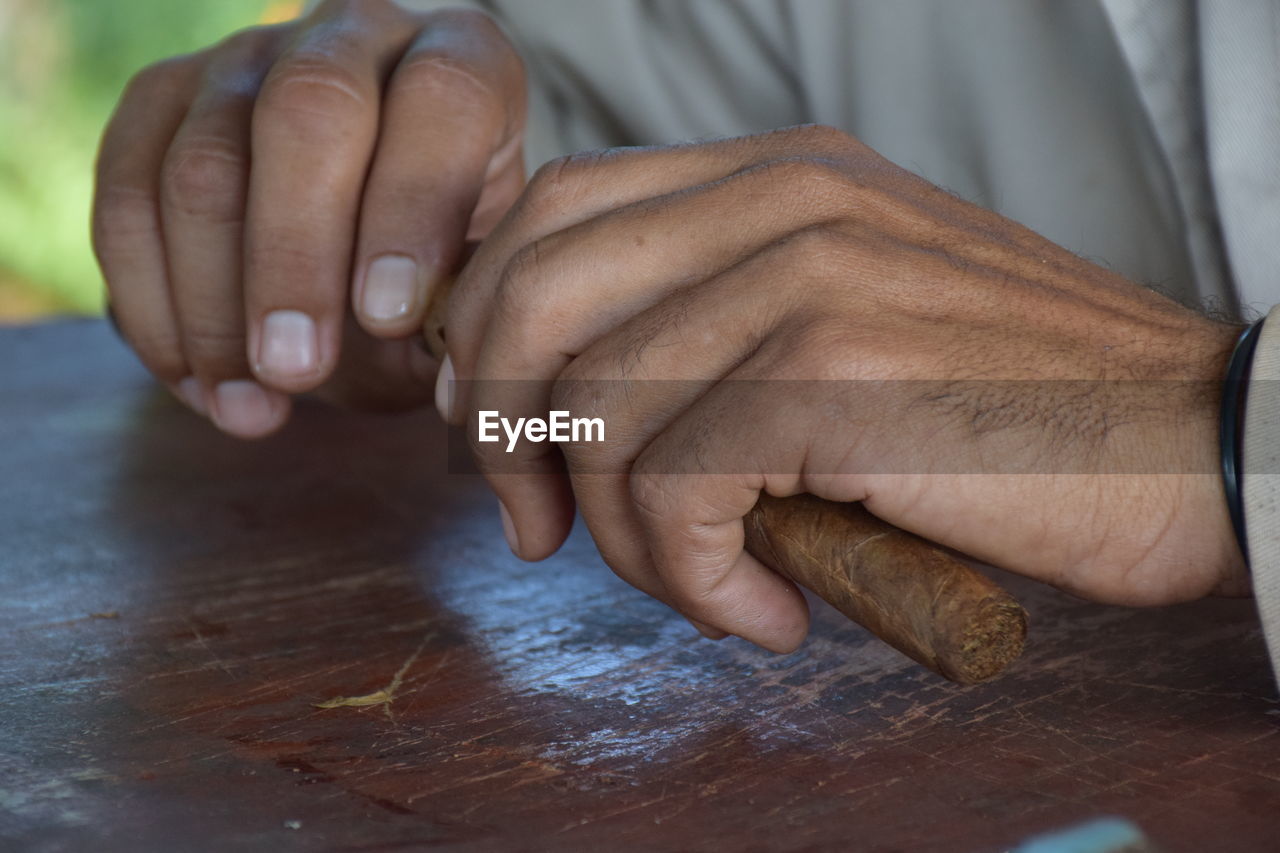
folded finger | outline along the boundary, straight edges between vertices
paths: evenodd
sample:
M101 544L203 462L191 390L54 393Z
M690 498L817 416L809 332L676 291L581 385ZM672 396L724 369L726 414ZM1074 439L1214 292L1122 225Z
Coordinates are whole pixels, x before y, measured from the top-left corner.
M419 331L434 287L459 266L472 221L484 194L495 189L511 204L524 177L520 143L524 119L520 63L488 17L475 13L453 12L437 15L399 61L387 87L380 134L362 200L352 305L365 330L379 337L402 337Z
M269 387L289 393L315 389L332 371L338 358L361 190L376 140L382 85L415 31L411 19L388 4L336 5L325 7L313 25L301 31L266 76L254 110L251 132L252 171L248 188L245 234L245 292L248 360L257 379ZM400 37L368 38L368 28L391 27Z
M193 388L169 286L159 200L161 165L173 137L185 114L201 71L198 61L186 57L155 65L135 77L105 131L98 156L92 227L94 249L105 277L110 302L117 327L147 368L159 379L174 389L193 407L201 406L200 395L187 393Z
M162 169L161 206L171 290L187 362L214 421L228 432L243 437L259 437L279 427L288 413L289 401L279 392L267 390L254 380L247 360L242 271L245 207L250 165L249 131L254 102L279 37L278 32L255 30L232 38L207 66L199 93L174 137Z

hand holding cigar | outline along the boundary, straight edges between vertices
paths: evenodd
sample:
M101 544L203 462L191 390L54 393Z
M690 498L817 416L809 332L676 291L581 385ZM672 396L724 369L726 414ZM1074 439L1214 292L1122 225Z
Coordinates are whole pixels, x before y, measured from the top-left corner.
M531 418L558 409L600 416L612 431L604 449L562 444L566 478L543 444L473 445L484 471L521 472L489 480L502 504L512 550L529 560L544 557L567 535L574 500L610 566L632 584L670 602L691 619L783 653L803 640L808 615L794 584L805 586L918 661L957 681L991 678L1019 654L1027 619L1013 600L951 554L959 553L1104 602L1157 605L1239 587L1242 572L1214 472L1217 448L1215 395L1206 391L1222 372L1234 332L1154 296L1007 221L939 192L850 139L804 128L760 137L587 156L555 163L535 176L519 203L470 259L449 302L447 378L461 379L453 424L484 409ZM1142 383L1108 380L1120 341L1165 341ZM944 239L942 252L921 245L960 221L976 230ZM1050 282L1042 287L1012 287L1029 275Z
M883 522L856 504L836 504L807 494L784 499L763 495L744 521L746 550L772 569L811 591L885 642L952 682L976 683L996 677L1021 654L1027 630L1026 612L1012 597L984 575L923 540ZM446 311L451 278L440 285L429 308L423 334L429 349L441 361L446 356Z
M153 66L131 84L102 140L93 232L121 333L179 400L232 436L262 437L286 422L292 394L321 390L329 400L422 405L436 364L415 346L429 305L444 305L442 277L461 268L439 382L489 389L458 408L528 419L559 409L590 411L609 425L602 447L563 446L563 459L538 442L477 447L482 469L520 472L493 480L512 550L527 560L549 556L569 533L575 504L610 567L630 583L671 603L696 623L786 653L802 643L809 621L800 583L925 665L963 682L991 676L1018 653L1025 623L1018 606L950 554L960 553L1108 604L1157 605L1249 590L1249 577L1224 504L1218 454L1220 388L1239 328L1207 319L1005 217L956 197L836 128L807 125L730 139L586 153L549 162L525 185L522 152L528 78L516 47L484 16L455 10L415 13L387 4L330 2L292 23L249 30L212 48ZM604 88L590 110L616 138L672 126L640 116L632 127ZM621 380L631 394L574 399L570 379ZM1046 187L1025 164L1005 177ZM1122 392L1126 381L1151 391L1137 404ZM972 172L999 174L999 157ZM892 386L882 399L866 392L875 383ZM915 393L917 380L950 387ZM521 380L504 392L486 379ZM464 246L480 242L464 267Z

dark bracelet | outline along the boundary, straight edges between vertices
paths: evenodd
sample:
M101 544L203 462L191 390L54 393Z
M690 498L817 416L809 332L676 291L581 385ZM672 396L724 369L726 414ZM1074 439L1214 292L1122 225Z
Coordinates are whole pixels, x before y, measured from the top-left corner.
M1249 555L1245 534L1242 493L1243 473L1240 469L1240 436L1248 389L1248 375L1264 318L1248 326L1238 338L1229 363L1222 396L1220 426L1220 447L1224 489L1231 521L1238 544L1248 567Z

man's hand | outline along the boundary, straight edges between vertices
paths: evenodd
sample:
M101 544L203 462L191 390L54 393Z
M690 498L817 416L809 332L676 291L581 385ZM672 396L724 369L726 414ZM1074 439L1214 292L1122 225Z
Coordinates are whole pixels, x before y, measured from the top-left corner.
M92 231L118 326L149 369L192 407L233 435L263 436L285 422L290 394L317 389L340 402L407 405L429 400L437 364L415 342L434 283L458 267L465 245L490 231L524 186L521 146L525 106L523 66L512 47L488 18L464 11L415 16L384 0L330 0L304 21L246 30L203 52L162 62L141 72L131 83L102 139Z
M465 269L450 300L448 377L458 378L448 419L467 423L476 455L502 502L512 549L529 560L557 549L571 524L574 497L606 561L620 576L699 622L781 652L796 647L806 632L807 610L795 587L743 552L742 519L760 495L808 492L839 501L859 500L883 519L972 556L1100 601L1154 605L1246 588L1216 472L1218 385L1237 329L1206 319L906 172L839 131L810 127L705 144L584 154L547 165ZM496 409L504 418L544 417L550 408L605 420L607 442L553 445L476 442L475 411Z

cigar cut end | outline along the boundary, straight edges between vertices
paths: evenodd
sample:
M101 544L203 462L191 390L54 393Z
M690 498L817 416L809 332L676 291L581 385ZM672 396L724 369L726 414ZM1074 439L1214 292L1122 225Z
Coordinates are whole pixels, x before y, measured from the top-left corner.
M975 684L998 677L1021 654L1027 633L1027 614L1017 601L1002 592L983 601L956 636L955 646L939 658L939 671L946 677L961 684Z

